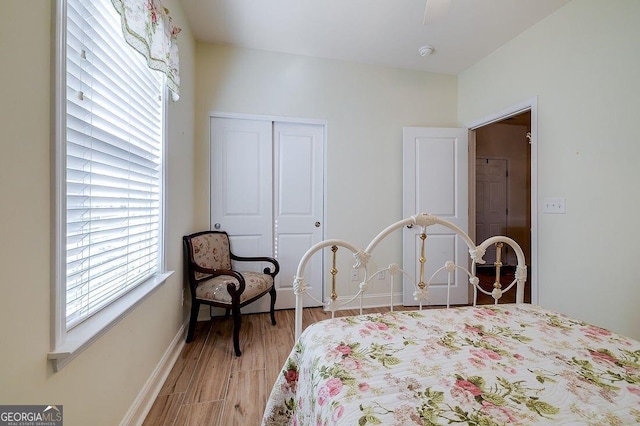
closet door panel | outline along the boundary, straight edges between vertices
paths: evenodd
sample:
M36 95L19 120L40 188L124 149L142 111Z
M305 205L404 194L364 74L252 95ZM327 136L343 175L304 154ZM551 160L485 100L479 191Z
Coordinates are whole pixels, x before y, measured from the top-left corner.
M295 307L295 297L293 293L293 278L296 274L297 264L307 250L323 238L323 182L324 125L274 122L274 202L275 232L277 257L282 267L282 272L276 283L278 290L278 298L277 307ZM315 256L305 272L305 279L312 284L313 296L322 301L322 264L320 256ZM318 305L307 299L306 305Z
M273 151L271 122L266 121L222 118L212 117L211 122L211 228L229 233L233 250L237 254L242 256L259 254L273 256L273 244L272 163ZM264 266L254 265L256 270Z

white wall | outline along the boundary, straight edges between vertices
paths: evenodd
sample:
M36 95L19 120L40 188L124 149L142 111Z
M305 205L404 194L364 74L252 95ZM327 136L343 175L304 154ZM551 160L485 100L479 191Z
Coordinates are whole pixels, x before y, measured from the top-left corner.
M179 37L182 83L181 102L169 105L168 132L167 264L175 273L166 283L124 319L59 372L54 373L46 357L50 347L50 294L52 278L50 271L53 230L51 223L51 146L50 134L51 116L51 67L52 1L3 0L0 4L0 54L2 58L0 94L0 255L0 331L2 350L0 357L0 404L63 404L65 425L114 425L120 422L187 317L181 304L182 284L181 235L193 231L193 176L191 170L193 161L194 43L178 2L174 0L166 2L176 23L184 28Z
M320 119L328 122L327 159L327 217L325 221L328 238L342 238L364 247L383 227L402 218L402 126L454 126L456 121L456 77L337 61L198 43L196 51L196 114L198 223L205 229L208 225L209 128L208 113L212 111L235 112ZM389 249L397 261L401 260L400 233ZM390 259L391 253L381 253L382 259ZM354 289L343 289L339 293L344 295ZM346 276L349 265L341 268Z
M538 172L539 208L544 197L566 197L566 215L538 214L539 238L539 301L542 305L640 339L640 287L637 276L637 242L639 238L640 191L636 188L640 179L638 129L640 113L637 103L640 98L640 24L640 2L636 0L575 0L459 75L458 96L459 124L470 123L537 95L538 99Z

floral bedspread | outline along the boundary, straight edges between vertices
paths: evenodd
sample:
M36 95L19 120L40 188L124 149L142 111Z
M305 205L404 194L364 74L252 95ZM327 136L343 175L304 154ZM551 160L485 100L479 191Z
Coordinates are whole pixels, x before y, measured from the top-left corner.
M640 424L640 342L533 305L512 304L365 315L324 320L307 328L289 356L267 402L262 425L427 425L450 424L491 425L515 424L615 425Z

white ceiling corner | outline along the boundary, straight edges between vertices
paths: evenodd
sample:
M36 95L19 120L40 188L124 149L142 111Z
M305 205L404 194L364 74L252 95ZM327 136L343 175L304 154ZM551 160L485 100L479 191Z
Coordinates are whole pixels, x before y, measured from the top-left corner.
M424 24L425 0L180 0L194 35L200 41L271 51L451 74L458 74L569 2L571 0L427 0L445 3L428 5L434 13ZM430 44L436 51L426 58L419 55L418 48Z

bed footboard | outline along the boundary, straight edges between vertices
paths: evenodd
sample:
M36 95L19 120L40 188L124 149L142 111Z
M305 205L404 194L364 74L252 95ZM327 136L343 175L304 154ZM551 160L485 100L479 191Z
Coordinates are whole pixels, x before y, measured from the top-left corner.
M448 291L456 272L466 274L473 289L473 305L477 303L478 291L491 296L496 304L505 292L510 291L515 285L516 303L523 303L527 270L524 254L520 246L511 238L504 236L493 236L476 246L467 233L451 222L433 215L422 213L394 223L378 233L364 250L346 241L338 239L329 239L316 244L307 251L299 262L293 286L296 297L295 326L295 340L302 334L302 320L303 298L309 297L334 315L336 311L359 298L361 314L363 307L363 297L374 279L382 275L388 274L390 278L389 309L393 311L393 289L398 279L403 279L404 285L411 282L414 286L414 297L420 309L427 303L429 296L429 286L436 275L446 271L447 277L447 307L449 307ZM418 273L414 274L404 270L396 263L392 262L381 268L379 267L372 271L370 260L377 246L390 235L406 226L421 228L418 264ZM428 228L435 225L441 225L453 230L468 247L469 257L466 264L456 264L452 261L447 261L438 267L429 277L425 276L425 266L427 262L426 249ZM325 249L331 250L330 260L331 287L329 296L324 300L316 300L307 291L309 287L304 277L306 265L314 255L318 255ZM338 302L338 292L336 278L338 271L336 255L340 249L347 249L353 255L353 268L364 271L364 278L360 281L357 293L346 301ZM487 291L482 288L476 275L476 265L486 264L484 258L487 248L494 244L496 248L496 258L494 265L496 278L492 291ZM517 261L514 280L503 289L501 282L502 254L504 245L510 246L516 255Z

